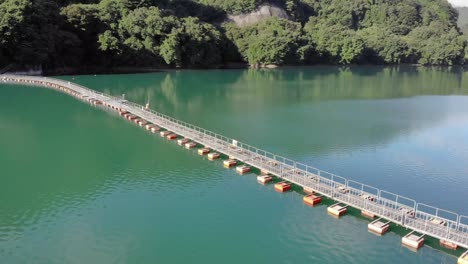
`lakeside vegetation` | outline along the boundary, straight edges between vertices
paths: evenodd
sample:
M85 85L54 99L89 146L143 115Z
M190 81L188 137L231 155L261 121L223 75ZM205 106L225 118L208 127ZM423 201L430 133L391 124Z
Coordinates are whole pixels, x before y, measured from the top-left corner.
M253 65L276 64L314 64L318 63L341 64L388 64L415 63L431 65L445 65L464 64L467 55L466 40L457 26L458 12L445 0L272 0L111 0L0 0L0 68L10 64L33 66L40 66L45 70L73 68L77 69L95 66L109 67L124 66L149 67L217 67L223 64L245 62ZM281 7L287 12L289 19L272 17L243 27L227 21L227 15L252 12L260 5L266 3Z

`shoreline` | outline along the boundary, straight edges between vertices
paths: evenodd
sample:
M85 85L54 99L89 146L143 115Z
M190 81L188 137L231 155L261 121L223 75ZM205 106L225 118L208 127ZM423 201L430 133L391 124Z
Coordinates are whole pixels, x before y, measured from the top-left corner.
M434 65L412 64L351 64L347 65L339 64L319 64L297 65L267 65L260 67L256 65L252 65L240 63L230 64L208 68L181 67L177 68L173 67L135 67L131 66L121 67L95 67L89 68L85 67L80 69L69 68L66 70L58 70L44 71L40 74L32 74L30 70L26 70L13 72L6 72L3 74L31 75L32 76L76 76L85 75L130 74L152 73L180 71L189 71L236 70L245 70L249 69L256 70L275 70L301 68L323 68L330 67L342 69L361 67L364 68L397 68L401 67L424 68L431 68L450 69L454 68L459 69L464 69L468 68L467 65Z
M346 181L346 186L339 180L334 180L322 175L331 174L306 165L299 167L295 163L291 165L283 158L274 154L269 155L264 151L226 137L220 141L220 135L200 128L190 124L178 122L177 119L145 109L143 105L117 100L107 94L99 93L91 89L58 79L41 80L42 78L25 76L21 77L11 76L5 76L2 80L7 83L38 86L54 89L68 94L92 105L117 111L124 118L142 127L148 124L164 129L161 133L168 132L163 135L169 140L191 138L193 144L208 147L224 156L224 162L233 157L243 165L257 172L266 171L277 179L276 183L287 181L293 188L302 189L304 195L310 190L323 196L328 209L340 204L342 209L349 207L350 214L366 219L363 211L372 214L372 219L378 217L391 223L393 232L399 234L404 238L408 236L408 229L412 230L410 234L414 232L428 236L427 245L443 252L454 253L459 256L466 246L464 238L468 234L465 230L455 231L444 228L447 236L433 230L440 227L440 223L433 223L430 219L438 219L445 223L453 223L453 219L443 217L438 215L436 210L435 215L422 211L423 214L418 215L418 205L425 205L401 196L406 201L414 202L414 206L398 202L399 195L394 194L395 198L381 197L381 192L393 195L393 194L371 186L355 182L358 186L350 186L345 178L338 177ZM449 251L441 246L439 241L447 241L460 247L454 251ZM363 186L377 190L377 194L365 191ZM417 251L424 243L423 239L423 243L416 246L409 244L410 248ZM362 202L363 196L365 200L376 203L371 206L367 206L368 202ZM457 235L453 238L447 239L449 233ZM331 213L339 218L343 213ZM403 211L408 216L400 219ZM309 181L304 181L303 177L308 177ZM168 138L172 134L176 138ZM235 164L237 170L241 167ZM235 143L235 150L231 149ZM350 200L351 195L356 198ZM145 130L150 130L147 125ZM338 187L338 192L333 190ZM158 130L151 133L159 133ZM237 151L236 147L243 151ZM292 167L294 173L290 172ZM405 245L403 239L401 244ZM429 206L438 210L438 208Z

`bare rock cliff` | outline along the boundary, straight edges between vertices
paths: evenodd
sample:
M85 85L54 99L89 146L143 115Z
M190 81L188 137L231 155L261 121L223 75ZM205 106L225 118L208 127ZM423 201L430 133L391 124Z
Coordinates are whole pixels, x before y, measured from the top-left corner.
M228 15L226 22L234 22L238 26L242 27L243 26L250 25L271 17L276 17L280 18L289 19L289 17L284 9L270 4L264 4L259 6L255 11L250 13L238 15Z

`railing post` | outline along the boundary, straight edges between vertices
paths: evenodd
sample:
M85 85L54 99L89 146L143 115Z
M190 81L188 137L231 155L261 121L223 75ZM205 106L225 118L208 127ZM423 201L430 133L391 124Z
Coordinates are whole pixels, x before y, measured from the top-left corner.
M351 198L351 192L349 188L349 183L347 179L345 181L345 187L348 191L347 192L346 199L347 197L347 202L350 202ZM366 209L365 205L366 205L364 202L364 209Z
M398 201L399 196L397 194L396 197L395 202L397 207L400 208Z
M404 210L401 210L401 215L402 213L401 218L402 216L401 225L404 226L405 226L406 222L405 224L406 218L405 220L406 216L406 212L405 214Z
M450 232L451 228L450 228L452 224L450 221L447 225L447 231L446 238L449 238L450 236Z
M332 189L331 195L332 199L334 198L335 190L336 189L335 182L333 180L333 175L331 175L331 191Z
M377 189L377 203L373 203L366 198L363 202L360 195L364 194L364 184L361 184L360 193L358 188L353 188L353 193L349 189L349 180L324 171L324 178L320 170L314 168L319 182L309 181L309 174L311 170L308 166L264 151L240 142L236 149L230 149L231 140L217 134L174 118L143 107L138 104L124 100L119 100L117 96L111 96L68 82L45 77L41 78L31 77L12 77L7 83L19 83L25 85L43 86L49 88L66 87L83 96L88 96L131 111L150 121L156 121L167 129L184 136L190 136L201 144L209 144L213 143L213 147L219 147L219 151L228 154L233 153L237 156L248 159L265 157L267 159L250 160L250 164L258 164L260 169L267 168L273 172L278 173L283 180L285 176L301 185L312 186L322 191L328 196L328 187L330 187L332 200L337 193L341 200L365 210L369 208L390 219L398 224L400 216L402 226L414 227L419 230L423 229L425 234L434 235L439 238L451 239L465 245L468 243L468 226L464 222L468 219L464 216L458 215L446 216L448 211L429 206L431 213L419 212L419 206L427 206L423 204L417 204L415 200L387 192L388 199L382 197L382 191ZM434 217L447 223L446 228L432 224L429 220ZM343 195L336 187L343 181L348 192ZM408 214L406 209L410 210L409 202L413 202L414 219ZM373 194L374 190L369 191L371 186L366 185L367 191ZM275 166L265 162L274 161ZM121 99L126 99L124 94ZM340 180L335 183L335 178ZM304 169L298 169L304 165Z

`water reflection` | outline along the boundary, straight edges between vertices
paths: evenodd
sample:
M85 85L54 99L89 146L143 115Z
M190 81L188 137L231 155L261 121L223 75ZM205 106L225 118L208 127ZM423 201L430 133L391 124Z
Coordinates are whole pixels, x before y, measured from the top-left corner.
M466 169L463 165L467 160L460 153L468 153L467 138L460 131L467 130L468 110L468 86L468 74L463 68L433 68L403 66L399 67L326 67L288 68L276 70L178 71L150 74L105 76L92 77L80 76L76 81L113 94L127 93L129 100L144 103L149 93L152 108L180 119L250 144L380 188L396 192L432 204L429 189L436 192L438 188L456 193L453 197L461 197L465 191ZM465 214L465 207L448 199L438 202L439 206ZM415 193L411 186L427 187L425 192ZM433 148L428 142L441 142L442 148Z
M305 152L318 152L333 149L349 150L355 145L368 145L377 146L386 140L413 130L432 126L446 119L453 111L448 111L449 101L429 98L418 101L404 101L394 102L383 99L406 98L425 95L468 95L468 73L461 68L433 68L402 66L397 67L328 67L288 68L277 70L178 71L150 74L103 76L94 77L84 76L77 77L76 81L111 94L126 94L128 99L143 104L149 99L152 108L192 123L235 137L266 146L276 145L272 141L259 139L259 135L275 131L279 134L286 135L294 129L295 138L306 139ZM297 141L297 146L290 148L293 152L300 151L301 141ZM242 126L235 122L223 122L223 119L243 122ZM248 131L240 131L239 126L248 127Z
M210 104L219 100L224 100L232 104L264 103L269 104L275 104L331 100L368 99L383 99L398 98L425 95L466 95L468 91L468 73L462 68L457 67L447 68L434 68L403 66L396 67L328 67L288 68L276 70L257 70L253 69L245 70L207 71L171 71L152 74L89 76L78 76L73 80L99 90L116 95L125 93L128 99L141 103L147 102L148 96L152 102L164 103L164 109L171 110L189 106L192 101L198 101L197 105Z
M59 262L85 262L86 258L99 257L104 262L150 259L174 260L174 256L188 258L176 250L190 244L194 258L219 262L235 248L244 253L234 263L256 259L266 263L309 260L354 263L372 262L393 263L397 259L407 263L453 263L453 258L423 248L417 255L400 248L400 237L390 234L380 239L367 234L361 220L351 217L333 221L325 214L325 207L305 208L296 194L278 195L270 187L257 185L253 176L234 177L234 173L221 169L219 164L200 161L199 156L151 136L121 119L49 90L31 90L27 89L0 90L0 118L2 171L0 195L0 261L32 262L37 255L42 263L52 256ZM458 68L368 67L314 67L270 70L186 71L136 75L78 76L76 82L115 95L126 94L127 98L144 104L149 98L152 108L190 122L366 183L407 195L420 201L464 213L468 182L466 167L468 148L468 97L452 95L467 95L467 73ZM281 256L259 253L258 248L284 252ZM359 245L360 254L356 254L355 245Z

